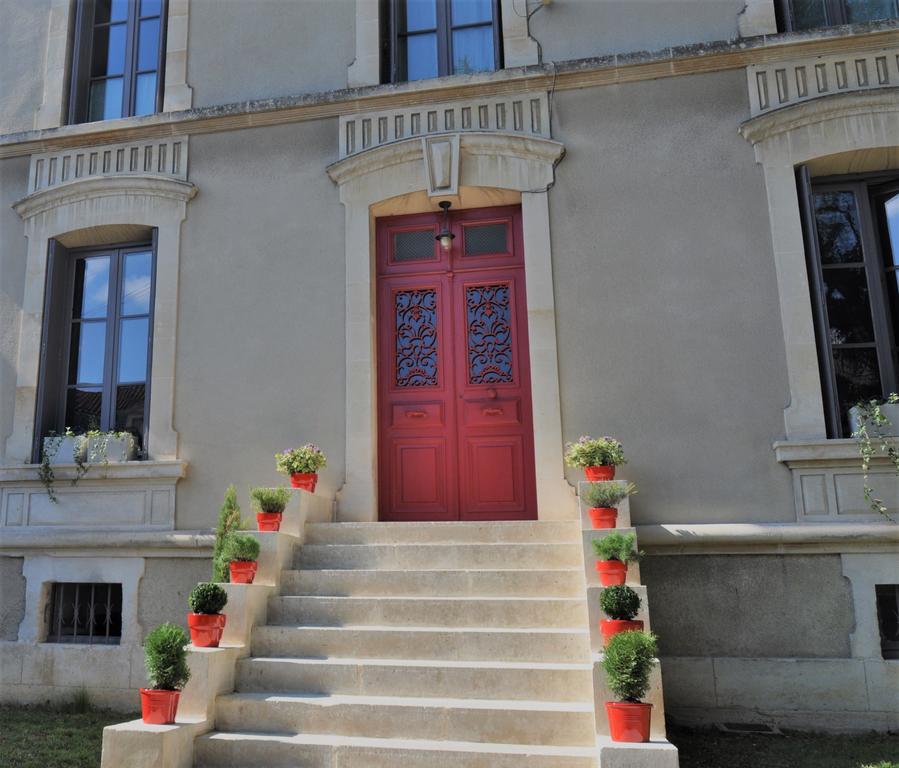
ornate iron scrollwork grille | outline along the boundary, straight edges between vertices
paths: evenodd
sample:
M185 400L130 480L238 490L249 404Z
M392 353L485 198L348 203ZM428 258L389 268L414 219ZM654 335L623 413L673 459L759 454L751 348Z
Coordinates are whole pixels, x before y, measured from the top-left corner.
M397 387L425 387L438 385L437 292L433 289L418 289L420 290L400 291L395 294L396 328L396 369L395 378Z
M472 384L493 384L513 381L511 314L510 303L510 286L506 284L471 286L466 288L468 332L469 381Z

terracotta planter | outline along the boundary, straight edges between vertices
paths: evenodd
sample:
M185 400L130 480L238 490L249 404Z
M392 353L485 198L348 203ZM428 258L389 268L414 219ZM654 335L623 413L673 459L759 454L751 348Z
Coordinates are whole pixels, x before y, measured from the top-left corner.
M205 614L188 612L187 616L191 642L195 647L218 647L222 636L226 621L226 616L222 614Z
M142 717L143 722L150 724L174 724L180 695L179 691L140 688L140 693Z
M599 574L601 585L606 586L624 585L626 580L627 568L627 564L617 560L597 560L595 566Z
M597 529L606 529L615 528L617 523L617 508L597 507L593 507L588 510L592 526Z
M256 515L258 530L261 531L275 532L279 531L282 518L282 512L257 512Z
M639 702L605 702L609 725L610 735L613 741L620 742L648 742L650 732L651 704Z
M599 628L603 638L603 642L604 646L608 645L610 639L621 632L630 631L643 631L645 623L641 620L627 620L601 619L599 623Z
M290 475L290 480L292 487L308 491L314 494L317 482L317 473L295 473Z
M253 583L257 569L257 561L231 561L229 564L230 578L231 583L244 583L249 584Z
M604 465L599 466L589 466L584 468L586 479L591 482L606 481L614 480L616 467L613 465L608 466Z

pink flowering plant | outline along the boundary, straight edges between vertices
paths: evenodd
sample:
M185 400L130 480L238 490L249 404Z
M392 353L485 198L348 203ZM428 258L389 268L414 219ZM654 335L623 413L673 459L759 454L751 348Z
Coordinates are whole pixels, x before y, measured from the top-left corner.
M287 449L275 455L277 471L287 475L316 473L322 467L326 466L326 457L322 450L314 444L308 443L297 448Z
M617 440L608 436L597 438L586 435L580 437L578 441L566 444L565 461L569 466L580 468L594 466L616 466L626 463L622 444Z

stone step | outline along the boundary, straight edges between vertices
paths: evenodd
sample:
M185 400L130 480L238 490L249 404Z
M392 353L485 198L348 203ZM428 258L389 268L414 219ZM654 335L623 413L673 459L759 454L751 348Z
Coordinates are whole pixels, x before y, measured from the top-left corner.
M281 596L270 598L268 609L268 624L304 624L330 626L359 625L482 627L586 627L587 617L585 600L576 598L379 597Z
M343 570L324 569L320 570L286 570L281 573L281 595L381 596L415 596L419 595L501 597L538 597L542 596L575 597L584 595L584 579L579 569L517 570Z
M242 693L217 697L216 728L221 731L249 730L254 732L339 734L362 737L449 740L461 740L498 743L588 746L596 740L592 702L557 702L375 696L371 695Z
M559 542L570 543L576 541L580 527L577 520L565 521L501 521L479 522L387 522L365 523L319 523L306 525L306 541L311 544L437 543L441 544L464 543L542 543Z
M398 570L493 569L497 570L516 569L534 570L583 567L582 549L579 543L500 543L428 544L416 543L412 544L307 544L298 549L295 561L296 569L383 569Z
M346 626L337 627L268 625L256 627L252 642L252 653L256 656L323 656L434 660L441 659L453 661L491 660L531 662L587 662L589 658L588 633L586 629L555 628L551 629L536 628L526 629L511 628L491 629L432 627Z
M400 739L380 739L320 734L272 735L245 732L226 733L213 732L197 739L195 746L195 765L199 768L327 768L460 768L598 768L596 745L588 747L566 747Z
M643 743L634 743L614 742L607 736L597 736L597 744L601 768L678 768L679 763L677 748L669 742L663 739L653 740Z
M588 663L561 663L404 659L248 657L237 662L236 689L240 692L262 693L276 691L362 695L399 696L444 696L454 698L504 699L529 699L547 701L584 701L592 699L592 666Z

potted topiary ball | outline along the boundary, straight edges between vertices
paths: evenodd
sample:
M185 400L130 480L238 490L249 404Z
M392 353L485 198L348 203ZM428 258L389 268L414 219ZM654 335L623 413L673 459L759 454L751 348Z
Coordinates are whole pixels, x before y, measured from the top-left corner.
M632 534L611 533L600 539L593 539L592 544L597 557L596 566L600 579L600 583L604 586L623 585L626 579L628 563L638 561L643 553L635 550L636 536Z
M260 550L260 543L256 538L248 534L233 531L226 536L223 547L223 557L229 564L230 582L252 584L257 570L257 563Z
M144 642L145 665L149 681L149 688L140 688L142 718L145 723L154 724L170 724L175 722L180 692L191 676L186 660L188 639L182 628L170 623L165 623L158 626L148 634Z
M227 592L220 585L213 583L199 583L191 592L188 600L190 611L187 616L192 645L199 647L218 647L226 621L226 616L220 613L227 603Z
M291 495L289 490L283 487L271 488L263 487L251 488L250 495L254 505L257 510L256 515L258 530L274 532L279 531L284 510L290 499Z
M616 466L626 463L622 445L619 441L611 437L593 438L589 436L581 436L577 442L566 445L565 461L569 466L583 468L587 481L608 481L614 479Z
M624 499L636 492L636 486L632 483L625 483L613 481L591 483L584 488L583 498L588 507L588 513L590 517L592 526L599 529L616 528L618 514L617 505Z
M614 636L604 650L601 664L606 674L607 685L618 701L605 701L611 739L617 742L648 742L650 733L651 704L640 701L649 689L649 678L657 657L657 643L654 635L639 631L627 631Z
M605 645L617 634L627 631L642 631L644 627L643 620L633 620L640 608L641 604L640 596L630 587L625 585L616 585L605 588L600 595L600 607L608 619L600 619L599 626Z
M292 487L314 492L317 482L317 471L326 465L326 456L316 445L309 443L297 448L289 449L275 455L277 471L289 475Z

